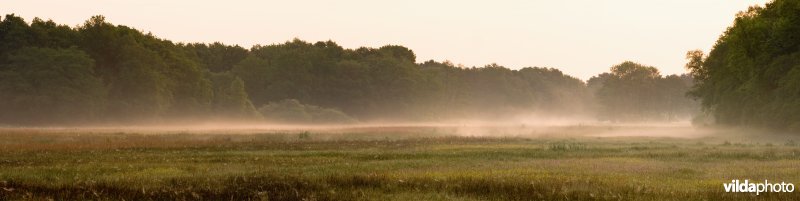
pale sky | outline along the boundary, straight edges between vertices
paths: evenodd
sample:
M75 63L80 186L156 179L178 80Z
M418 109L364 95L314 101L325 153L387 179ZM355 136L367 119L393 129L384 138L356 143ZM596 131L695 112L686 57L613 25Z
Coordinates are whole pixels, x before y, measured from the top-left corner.
M724 30L732 24L735 14L751 5L763 5L767 0L577 0L570 1L544 0L443 1L423 0L388 1L362 0L312 1L308 0L276 1L247 1L237 0L215 1L179 0L71 0L67 1L13 0L0 0L0 15L15 13L30 22L34 17L53 20L60 24L79 25L92 15L104 15L112 24L125 25L177 42L220 42L239 45L248 48L256 44L274 44L297 38L310 42L332 40L345 48L378 47L389 44L406 46L417 54L417 63L432 59L438 61L449 60L453 63L474 66L496 63L514 69L530 66L553 67L584 80L599 73L608 71L610 66L629 60L659 68L663 74L684 73L685 54L688 50L701 49L707 52Z

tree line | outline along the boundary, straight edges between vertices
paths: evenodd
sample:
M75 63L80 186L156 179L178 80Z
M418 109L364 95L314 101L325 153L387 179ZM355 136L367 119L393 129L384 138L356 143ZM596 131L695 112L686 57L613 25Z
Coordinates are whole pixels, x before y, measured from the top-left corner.
M585 82L553 68L530 67L514 70L495 64L478 67L464 67L447 62L427 61L417 64L414 52L404 46L389 45L378 48L345 49L332 41L308 42L297 39L278 44L254 46L248 49L238 46L219 43L175 43L126 26L110 24L101 16L93 17L75 28L36 18L30 24L17 16L7 14L0 23L0 112L0 124L15 125L60 124L100 122L123 123L185 119L262 120L295 123L351 122L380 120L411 121L434 121L461 118L502 118L527 114L550 115L595 115L606 121L672 120L689 115L697 108L684 94L693 83L689 75L662 76L655 68L631 62L625 62L611 68L611 72L598 75Z

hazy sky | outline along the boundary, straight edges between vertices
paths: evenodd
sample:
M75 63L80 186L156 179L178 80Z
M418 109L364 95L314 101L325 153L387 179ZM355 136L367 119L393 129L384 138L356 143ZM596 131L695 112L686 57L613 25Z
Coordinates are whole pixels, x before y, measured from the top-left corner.
M311 1L305 0L281 1L252 1L142 0L132 1L110 0L89 0L49 1L27 0L14 1L0 0L0 14L15 13L30 22L34 17L53 20L61 24L78 25L93 15L104 15L111 23L126 25L178 42L220 42L240 45L247 48L255 44L281 43L296 37L308 41L333 40L347 49L363 46L378 47L388 44L402 45L411 48L417 54L417 62L433 59L438 61L449 60L454 63L475 66L496 63L515 69L529 66L554 67L582 79L607 71L610 66L629 60L658 67L664 74L684 73L685 51L692 49L708 50L726 27L730 26L736 13L752 5L763 5L767 0L578 0L572 1L544 0L444 1L420 0L390 1L364 0Z

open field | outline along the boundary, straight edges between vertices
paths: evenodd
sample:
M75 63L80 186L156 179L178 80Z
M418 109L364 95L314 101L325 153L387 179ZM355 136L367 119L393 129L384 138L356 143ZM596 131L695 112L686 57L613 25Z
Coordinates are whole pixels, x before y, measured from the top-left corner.
M419 126L413 127L313 128L285 129L198 130L42 129L0 129L0 200L324 200L753 200L800 200L800 193L769 193L758 195L746 193L725 193L722 185L732 179L799 183L800 174L800 144L797 139L783 136L752 137L727 131L700 132L688 127L620 127L616 126L504 127L452 127Z

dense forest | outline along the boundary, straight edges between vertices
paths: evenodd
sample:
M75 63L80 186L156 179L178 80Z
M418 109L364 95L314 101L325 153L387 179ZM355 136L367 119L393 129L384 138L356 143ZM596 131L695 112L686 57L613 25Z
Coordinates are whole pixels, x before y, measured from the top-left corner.
M738 14L733 24L718 40L707 56L701 51L691 51L686 55L689 60L687 65L698 84L692 89L691 94L701 99L703 108L712 115L717 123L724 125L743 125L784 130L800 131L800 0L776 0L762 7L754 6Z
M87 123L141 123L171 120L243 120L288 123L343 123L373 121L404 121L408 122L441 121L452 119L488 119L497 120L525 115L556 116L597 116L600 120L619 121L675 120L690 116L697 108L694 101L686 97L685 93L694 83L689 75L661 75L656 68L632 62L624 62L585 82L553 68L529 67L514 70L495 64L478 67L457 66L449 62L426 61L419 64L413 51L402 46L391 45L375 48L346 49L331 41L310 43L297 39L278 44L254 46L248 49L236 45L192 43L175 43L129 27L109 23L101 16L93 17L80 26L71 27L35 18L30 24L18 16L6 15L0 23L0 112L0 125L53 125ZM708 85L707 74L695 73ZM756 14L736 21L756 19ZM711 63L715 57L709 57L704 63Z

